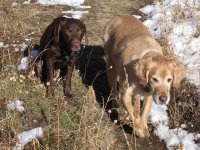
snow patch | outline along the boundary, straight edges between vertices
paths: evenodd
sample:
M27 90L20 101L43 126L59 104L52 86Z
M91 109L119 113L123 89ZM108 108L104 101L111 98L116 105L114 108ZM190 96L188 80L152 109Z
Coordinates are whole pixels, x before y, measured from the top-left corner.
M20 62L17 66L17 70L20 71L29 69L28 68L29 58L28 57L25 57L21 58Z
M31 2L31 0L26 0L21 4L30 4Z
M43 137L43 131L42 127L38 127L27 131L25 131L17 135L17 139L18 141L16 145L14 145L16 146L11 149L13 150L22 150L26 144L34 139Z
M16 52L20 51L24 51L27 47L27 46L23 41L23 43L18 45L15 49Z
M156 104L153 102L149 118L150 118L151 122L154 124L159 124L163 123L161 124L165 124L167 125L169 121L167 111L167 106L165 105L160 105Z
M80 5L84 3L84 0L37 0L37 4L38 3L42 5L66 5L74 7L80 7Z
M2 42L0 42L0 48L8 48L9 46L9 44L5 44Z
M164 0L166 1L156 3L152 5L148 5L139 10L147 15L148 19L144 23L149 29L153 36L158 39L164 36L166 29L168 33L169 45L172 51L182 62L186 66L187 72L187 79L198 86L200 86L200 36L196 37L197 29L198 31L197 22L198 18L200 15L200 9L198 9L200 5L200 0ZM181 10L186 10L182 12L187 16L183 19L177 19L173 17L176 16L177 6Z
M15 100L17 101L7 104L7 106L6 106L8 110L14 110L12 111L18 110L16 111L23 112L25 110L23 106L22 107L23 103L23 102L19 100Z
M19 4L20 3L14 2L10 5L13 7L17 7Z
M88 13L88 11L80 11L70 10L68 11L63 11L60 13L65 14L71 14L72 18L80 19L82 15ZM64 16L68 18L70 17L66 16Z

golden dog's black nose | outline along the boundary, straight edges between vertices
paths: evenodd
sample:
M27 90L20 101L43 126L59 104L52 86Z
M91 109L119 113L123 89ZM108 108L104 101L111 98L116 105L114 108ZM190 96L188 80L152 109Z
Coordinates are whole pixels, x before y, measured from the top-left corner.
M159 97L159 101L163 103L165 103L167 100L168 99L167 96L163 95Z

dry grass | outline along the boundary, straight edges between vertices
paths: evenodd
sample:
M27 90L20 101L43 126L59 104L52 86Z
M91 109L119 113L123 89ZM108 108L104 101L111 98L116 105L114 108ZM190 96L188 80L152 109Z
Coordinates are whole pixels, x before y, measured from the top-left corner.
M0 108L0 149L10 149L16 142L15 135L23 131L40 126L44 127L44 137L38 140L34 140L24 147L28 150L33 149L92 149L134 149L135 145L139 149L143 149L147 147L150 149L161 148L163 145L151 135L150 140L145 140L135 139L118 128L118 126L110 121L107 114L99 105L96 101L92 88L87 89L81 82L78 72L74 72L73 81L73 90L75 97L72 102L63 100L62 86L58 82L55 97L45 98L45 87L40 84L40 80L25 73L26 79L22 79L15 69L15 65L20 57L21 52L14 52L14 45L7 48L2 48L0 54ZM20 44L24 42L27 44L39 43L40 37L45 28L55 17L60 16L60 9L68 10L72 8L65 6L48 6L46 7L34 4L12 8L10 0L0 2L1 11L0 20L0 27L1 41L8 44ZM85 22L88 29L89 44L102 44L102 32L107 21L115 15L120 14L141 14L137 11L139 7L152 2L152 0L134 1L118 1L100 0L98 1L86 0L84 4L93 6L90 11L91 13L85 15L82 19ZM172 102L170 106L171 128L186 122L188 122L188 131L199 131L199 122L194 118L199 118L199 96L197 95L195 87L185 82L180 89L172 92ZM13 101L17 99L24 101L25 112L21 113L7 110L6 105L9 101ZM120 119L126 123L131 124L123 107L119 108ZM166 54L170 54L167 39L163 38L161 41L164 49L166 49ZM34 32L31 36L31 40L26 41L28 34ZM182 106L177 105L180 100L182 102ZM15 77L16 80L10 80L11 77Z
M187 126L186 130L190 132L200 132L200 128L199 126L200 122L195 118L199 118L200 116L199 110L200 108L199 101L200 103L200 96L199 89L188 81L183 81L180 87L180 88L171 90L171 99L169 107L170 125L173 128L178 127L182 124L186 124ZM187 5L186 5L184 9L179 5L174 5L174 10L173 21L177 23L180 23L193 17L196 21L198 30L197 31L193 36L195 37L199 37L199 33L200 19L198 15L194 17L193 12L197 11L198 10L199 12L200 7L197 5L192 7ZM170 48L169 41L169 28L165 22L166 25L162 33L163 35L161 40L160 38L160 42L163 48L165 54L169 57L173 57L173 52ZM166 20L165 16L163 19Z

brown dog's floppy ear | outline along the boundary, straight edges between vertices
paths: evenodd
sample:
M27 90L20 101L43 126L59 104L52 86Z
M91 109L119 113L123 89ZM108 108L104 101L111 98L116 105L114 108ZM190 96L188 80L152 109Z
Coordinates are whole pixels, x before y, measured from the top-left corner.
M84 32L85 40L86 45L88 45L88 43L87 30L85 24L84 25L84 30L85 34Z
M53 37L54 43L58 43L59 42L60 30L60 25L57 27L55 27L54 32L54 36Z
M80 26L82 31L82 38L84 35L85 39L85 44L88 45L88 41L87 32L86 25L82 22L80 22Z
M59 43L60 38L60 34L61 28L63 25L64 24L66 23L66 19L65 21L61 21L58 26L55 27L54 32L54 36L53 37L54 43Z
M185 68L181 63L174 59L171 60L174 70L173 75L173 87L177 88L180 84L181 80L182 81L186 74L186 72Z
M144 86L146 86L148 83L148 76L150 71L149 68L149 64L151 63L152 59L153 58L149 57L147 58L143 58L139 60L139 61L135 66L135 70L136 74L139 79L139 83Z

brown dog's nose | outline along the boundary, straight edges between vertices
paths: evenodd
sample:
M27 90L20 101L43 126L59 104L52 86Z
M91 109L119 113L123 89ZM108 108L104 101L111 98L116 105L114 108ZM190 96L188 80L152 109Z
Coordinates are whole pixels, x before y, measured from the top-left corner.
M77 44L76 42L74 45L75 48L78 48L79 46L78 42Z
M162 95L162 96L159 97L159 101L163 103L165 103L167 100L167 96Z

